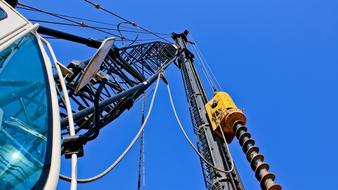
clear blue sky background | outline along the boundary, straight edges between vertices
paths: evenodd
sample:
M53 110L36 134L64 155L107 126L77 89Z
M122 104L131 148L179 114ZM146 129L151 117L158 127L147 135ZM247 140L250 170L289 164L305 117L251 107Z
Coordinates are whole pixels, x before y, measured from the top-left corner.
M336 189L338 185L338 154L336 138L338 123L338 2L333 0L276 0L272 1L262 0L235 0L186 1L178 0L167 1L151 0L134 1L129 0L105 1L101 0L102 5L153 30L168 33L182 31L186 28L190 30L224 89L231 94L239 107L244 108L248 118L248 127L274 173L277 175L277 181L283 185L284 189L300 190ZM145 190L205 190L199 160L181 135L170 109L165 87L160 85L159 95L145 132ZM87 144L85 148L85 156L79 160L79 177L90 177L102 171L118 156L131 140L140 126L140 103L104 129L96 140ZM137 171L138 147L135 147L117 168L101 180L94 183L79 186L79 190L90 190L94 189L107 190L113 189L124 190L137 189ZM94 9L80 0L37 1L23 0L22 2L47 10L117 23L116 19ZM167 72L183 124L195 140L179 70L172 65ZM73 59L83 60L90 57L94 50L77 44L53 40L54 49L61 62L67 64ZM250 190L259 190L259 186L236 140L231 145L231 150L245 187ZM96 32L57 26L57 28L90 37L99 39L105 36ZM62 174L70 174L70 161L62 159ZM25 12L28 17L44 19L47 17L35 13ZM60 182L58 189L69 189L68 183Z

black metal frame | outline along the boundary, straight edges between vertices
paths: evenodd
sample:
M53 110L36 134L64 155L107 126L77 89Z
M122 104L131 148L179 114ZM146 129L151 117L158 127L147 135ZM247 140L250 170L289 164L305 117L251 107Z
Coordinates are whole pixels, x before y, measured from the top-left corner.
M79 62L73 62L67 66L74 73L72 77L66 78L69 97L71 101L74 116L74 120L77 134L85 134L89 131L93 132L95 125L94 108L95 96L100 89L100 102L105 104L99 104L99 125L96 131L107 125L119 116L126 110L132 107L133 104L139 97L150 85L155 79L160 70L164 67L176 57L176 48L171 44L157 41L153 42L120 48L113 47L109 52L100 68L100 72L106 74L109 72L107 80L103 86L99 87L102 82L100 79L94 79L77 93L75 93L75 89L82 75L85 68L89 61ZM60 101L60 112L62 119L62 135L65 136L69 133L67 123L67 113L63 101ZM147 84L143 83L147 80ZM59 79L55 78L56 82Z

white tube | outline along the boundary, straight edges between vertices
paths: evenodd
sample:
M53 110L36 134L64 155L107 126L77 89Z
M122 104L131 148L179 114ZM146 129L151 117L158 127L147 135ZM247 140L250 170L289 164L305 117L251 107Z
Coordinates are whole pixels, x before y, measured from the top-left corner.
M61 69L59 65L56 57L53 51L49 42L42 38L41 39L47 46L49 50L51 56L53 60L58 75L62 90L64 98L66 108L67 112L69 126L70 136L74 136L75 134L74 122L73 117L72 111L70 103L67 89L64 78L63 77ZM77 188L77 156L76 154L72 154L71 159L72 165L71 184L71 190L76 190Z
M173 113L174 113L175 117L181 131L188 142L195 152L205 164L206 164L210 167L217 171L224 173L230 173L233 171L234 167L233 159L231 158L230 160L231 166L229 170L225 170L218 168L206 160L203 156L198 150L191 140L188 136L182 125L177 113L173 100L171 92L169 85L168 83L167 85L167 89L171 105ZM225 142L226 144L226 141ZM226 145L227 147L227 144Z

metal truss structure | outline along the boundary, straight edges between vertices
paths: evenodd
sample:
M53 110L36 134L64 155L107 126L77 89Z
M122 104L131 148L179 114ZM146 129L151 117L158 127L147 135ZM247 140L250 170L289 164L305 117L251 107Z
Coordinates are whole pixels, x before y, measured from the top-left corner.
M108 80L107 81L100 94L100 101L107 100L144 82L152 76L159 72L164 64L174 59L176 55L176 48L171 44L157 41L121 48L113 47L109 52L100 68L100 76ZM76 132L80 134L94 127L94 114L92 113L84 115L82 111L94 106L95 96L102 81L102 78L98 77L95 78L77 93L75 93L75 89L84 70L89 61L80 62L74 61L68 65L68 69L73 72L72 76L66 78L69 96L72 101L74 116L76 127ZM100 128L105 126L122 114L125 110L130 108L143 92L145 89L140 88L133 93L118 99L99 111ZM63 118L62 126L63 134L68 134L67 123L65 122L66 112L65 107L62 101L60 101L61 115Z
M76 89L85 70L90 61L72 61L65 70L68 93L71 100L74 121L76 126L76 138L69 137L67 114L64 102L60 95L60 110L64 153L66 158L75 153L79 156L83 155L83 144L96 138L101 128L107 125L122 114L126 110L131 108L134 103L155 80L168 65L173 62L180 68L189 105L194 131L198 139L198 150L207 162L212 164L216 168L226 172L217 171L201 160L205 183L208 190L243 190L244 188L237 170L228 149L224 144L224 140L213 133L206 112L205 105L208 100L201 81L194 64L194 56L186 47L188 31L181 34L173 34L176 45L157 41L120 48L112 47L105 58L99 69L91 81L78 91ZM278 190L282 187L274 182L274 175L268 171L268 165L263 162L264 158L259 154L258 150L243 124L237 122L235 126L237 137L250 162L263 189ZM73 35L42 27L40 32L57 37L84 44L91 47L98 48L102 42ZM58 90L61 84L57 84Z

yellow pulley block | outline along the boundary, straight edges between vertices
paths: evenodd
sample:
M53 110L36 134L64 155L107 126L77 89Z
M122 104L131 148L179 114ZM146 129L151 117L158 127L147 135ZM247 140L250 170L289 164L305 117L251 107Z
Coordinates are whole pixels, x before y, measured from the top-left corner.
M239 109L237 107L230 96L227 93L223 92L215 92L214 96L205 106L212 128L215 133L222 138L222 134L220 130L220 126L222 128L226 139L227 143L231 142L235 136L235 132L233 128L234 123L238 121L242 122L244 125L246 122L246 118L243 112Z

